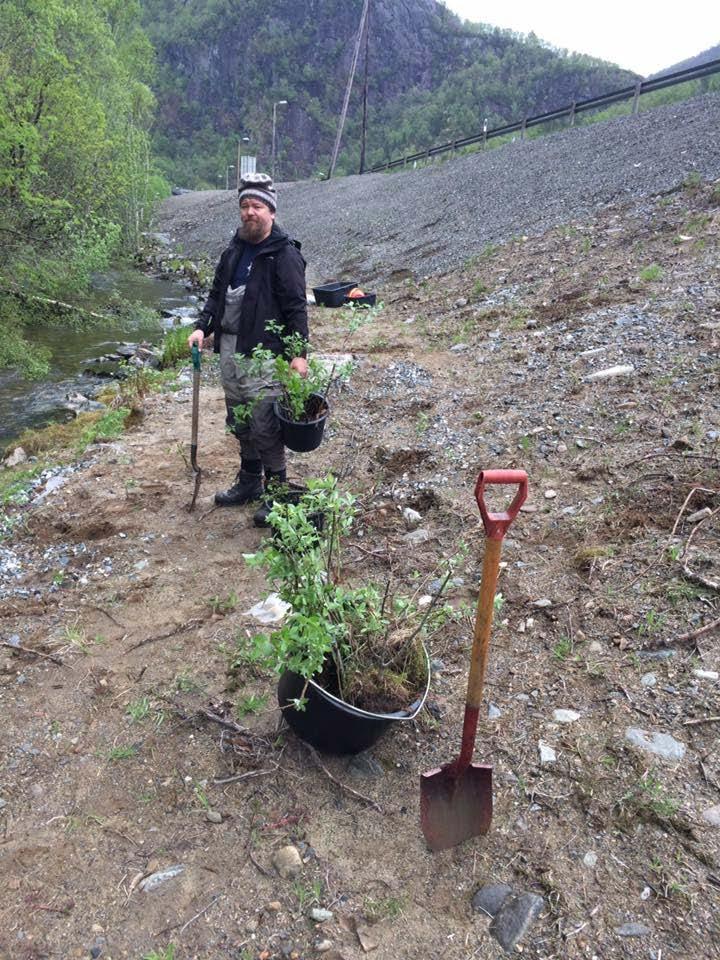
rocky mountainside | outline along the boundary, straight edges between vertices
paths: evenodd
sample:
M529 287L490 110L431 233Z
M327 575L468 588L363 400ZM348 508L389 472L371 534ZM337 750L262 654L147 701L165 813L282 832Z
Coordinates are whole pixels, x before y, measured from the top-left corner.
M238 141L247 136L246 152L259 156L266 167L271 150L273 102L289 101L278 109L277 154L286 179L327 172L364 0L314 0L300 5L292 0L277 0L272 5L250 0L238 5L204 0L190 6L180 0L143 0L144 25L157 50L158 73L155 85L158 98L156 147L175 184L216 186L236 159ZM633 75L593 58L564 54L506 31L465 24L436 0L374 0L370 7L368 52L369 112L368 161L370 165L402 150L419 149L438 139L460 136L481 128L484 117L496 124L628 84ZM361 54L339 169L358 169L363 59Z

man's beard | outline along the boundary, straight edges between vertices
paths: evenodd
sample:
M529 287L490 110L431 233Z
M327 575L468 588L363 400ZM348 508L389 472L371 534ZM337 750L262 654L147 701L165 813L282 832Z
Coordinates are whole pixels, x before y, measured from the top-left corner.
M248 221L241 224L240 231L240 238L246 242L257 243L264 239L265 239L264 232L265 229L262 223Z

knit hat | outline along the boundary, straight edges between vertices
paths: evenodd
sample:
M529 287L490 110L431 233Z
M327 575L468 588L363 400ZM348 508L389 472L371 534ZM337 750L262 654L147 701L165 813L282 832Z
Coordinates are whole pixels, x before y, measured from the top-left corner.
M238 192L240 203L246 197L251 197L263 201L274 213L277 208L277 202L276 193L272 179L269 175L262 173L248 173L241 178Z

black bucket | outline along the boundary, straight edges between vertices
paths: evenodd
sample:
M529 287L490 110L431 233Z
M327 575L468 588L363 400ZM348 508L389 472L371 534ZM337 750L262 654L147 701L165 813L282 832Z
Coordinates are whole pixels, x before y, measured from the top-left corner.
M274 412L280 423L282 439L285 446L295 452L308 452L314 450L320 445L323 435L325 426L330 410L327 400L320 394L311 394L311 400L315 400L317 409L325 411L319 417L306 421L296 421L289 419L276 399L274 406Z
M278 701L285 719L294 732L302 739L320 751L332 754L355 754L370 748L388 728L399 722L414 719L422 708L428 693L430 673L428 662L427 683L423 694L406 710L393 713L379 714L361 710L332 695L314 682L290 671L283 672L278 683ZM307 702L304 710L298 710L289 704L294 699L305 698Z

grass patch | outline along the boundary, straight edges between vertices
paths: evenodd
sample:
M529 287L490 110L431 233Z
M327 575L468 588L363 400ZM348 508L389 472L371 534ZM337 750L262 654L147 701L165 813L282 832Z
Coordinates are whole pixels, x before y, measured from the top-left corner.
M27 502L28 494L34 480L47 466L43 463L38 463L28 467L24 466L19 468L5 470L0 473L0 506L21 505Z
M174 367L179 363L188 359L191 357L191 350L188 344L188 337L192 331L186 326L176 326L167 331L163 340L162 347L162 353L160 362L163 369Z
M663 278L663 269L657 264L652 264L640 270L639 277L642 281L649 282L656 282Z

